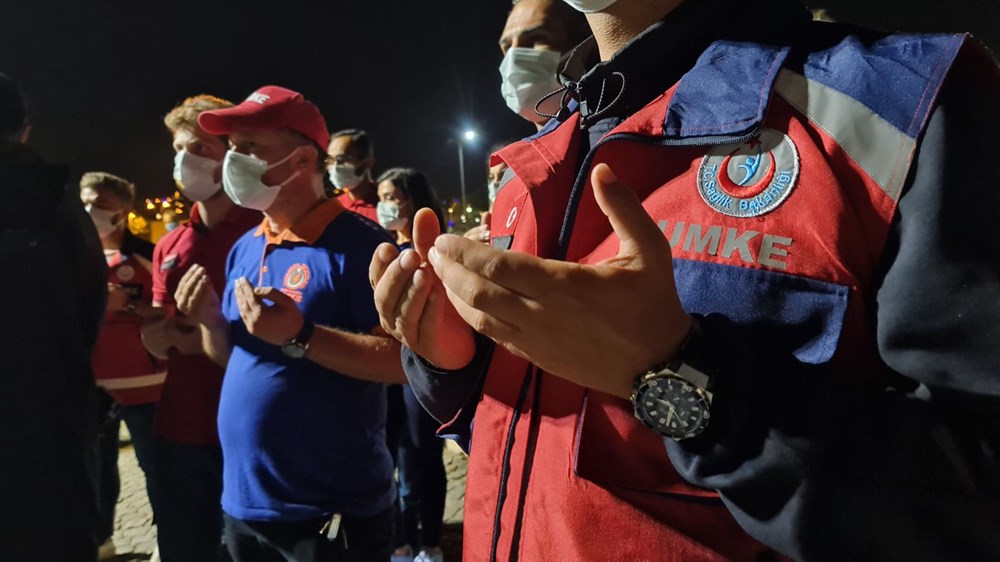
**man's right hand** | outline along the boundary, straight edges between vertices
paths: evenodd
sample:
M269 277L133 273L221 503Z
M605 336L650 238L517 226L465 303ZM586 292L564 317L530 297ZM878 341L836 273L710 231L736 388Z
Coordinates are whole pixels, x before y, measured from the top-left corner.
M141 329L141 338L146 349L157 358L166 360L169 348L174 347L178 352L186 355L203 354L200 333L196 327L186 323L179 318L172 318L164 316L146 319Z
M191 320L207 327L216 327L226 323L222 315L220 302L205 268L199 265L193 265L185 274L180 281L175 294L175 300L178 309L182 312Z
M144 346L149 353L162 360L168 359L168 351L172 344L169 331L170 318L164 317L155 319L151 319L144 322L141 328L141 339Z
M420 209L414 219L414 250L398 251L394 245L386 243L379 246L373 257L370 268L370 279L382 327L390 334L433 365L445 370L456 370L468 365L475 353L474 331L459 315L448 299L441 283L427 262L427 255L435 240L441 234L437 217L428 209Z
M491 221L492 213L488 211L481 216L480 225L474 227L466 232L463 237L488 244L489 244L491 235Z

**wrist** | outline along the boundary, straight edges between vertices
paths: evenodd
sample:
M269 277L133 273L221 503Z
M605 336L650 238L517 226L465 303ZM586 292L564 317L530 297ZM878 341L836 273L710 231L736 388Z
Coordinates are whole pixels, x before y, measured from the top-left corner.
M635 417L648 427L664 436L679 440L691 438L700 434L707 428L711 415L713 377L714 371L706 351L704 338L697 318L691 317L692 321L687 336L669 360L653 366L635 376L631 398L633 405Z
M282 344L281 349L284 354L294 359L300 359L305 358L309 350L311 340L315 332L316 326L313 322L303 319L302 326L296 335Z

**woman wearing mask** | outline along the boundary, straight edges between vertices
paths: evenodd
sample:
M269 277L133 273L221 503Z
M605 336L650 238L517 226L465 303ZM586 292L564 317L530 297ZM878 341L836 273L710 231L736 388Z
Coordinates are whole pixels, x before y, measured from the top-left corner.
M408 385L402 385L407 419L399 447L399 489L403 527L397 534L393 562L443 562L440 538L447 486L442 456L443 441L434 434L439 424L422 408ZM436 215L443 232L445 228L441 207L426 177L420 172L411 168L392 168L381 175L377 182L378 203L377 208L378 223L385 229L395 233L397 245L402 249L412 246L412 223L416 210L429 207Z

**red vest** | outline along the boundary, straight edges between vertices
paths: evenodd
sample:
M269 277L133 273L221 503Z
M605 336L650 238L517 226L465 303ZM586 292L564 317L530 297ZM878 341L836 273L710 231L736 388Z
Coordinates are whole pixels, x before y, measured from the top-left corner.
M154 403L159 400L166 374L164 365L148 353L142 342L140 333L143 321L140 317L120 311L109 311L105 315L101 333L94 350L92 362L96 383L122 405L132 405ZM127 291L134 292L140 301L150 303L152 296L152 281L151 264L139 255L123 257L120 252L109 260L109 283L123 286Z
M943 74L924 79L925 97L912 107L873 109L823 73L831 64L801 73L780 69L787 51L726 46L728 60L761 59L765 63L746 65L761 73L745 92L751 120L723 120L716 130L694 131L673 113L682 90L687 116L697 114L697 97L683 80L606 135L580 163L579 113L550 133L509 146L494 156L493 165L504 160L517 175L499 190L493 211L492 237L506 249L594 265L618 253L618 240L594 198L588 172L598 163L608 163L620 180L632 187L672 244L680 300L688 312L725 314L734 320L768 318L798 330L793 310L806 301L823 318L821 329L793 350L801 361L829 366L843 382L882 385L891 375L878 358L869 309L876 271L917 142ZM550 375L497 345L475 415L465 506L465 560L488 560L495 540L495 559L548 560L747 560L768 549L740 529L715 491L694 487L683 480L672 467L661 437L634 419L630 402L587 389ZM962 41L948 42L941 57L949 65ZM738 294L748 287L761 292L750 306ZM912 119L909 131L892 125L898 113ZM578 180L576 212L567 214ZM716 140L688 142L699 135ZM702 61L725 60L702 55Z

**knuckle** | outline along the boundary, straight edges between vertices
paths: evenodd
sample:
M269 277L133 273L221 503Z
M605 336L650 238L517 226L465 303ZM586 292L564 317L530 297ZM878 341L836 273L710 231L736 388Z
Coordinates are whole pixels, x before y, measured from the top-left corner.
M470 325L475 331L484 334L489 334L493 324L490 322L489 317L484 314L478 313L480 314L475 314L471 320Z
M467 289L465 301L472 307L478 309L482 309L488 306L495 301L495 297L489 291L489 290L482 287L472 287Z
M482 267L482 275L488 279L495 279L504 272L505 266L505 260L503 260L501 255L496 255L491 257L486 261L484 263Z

